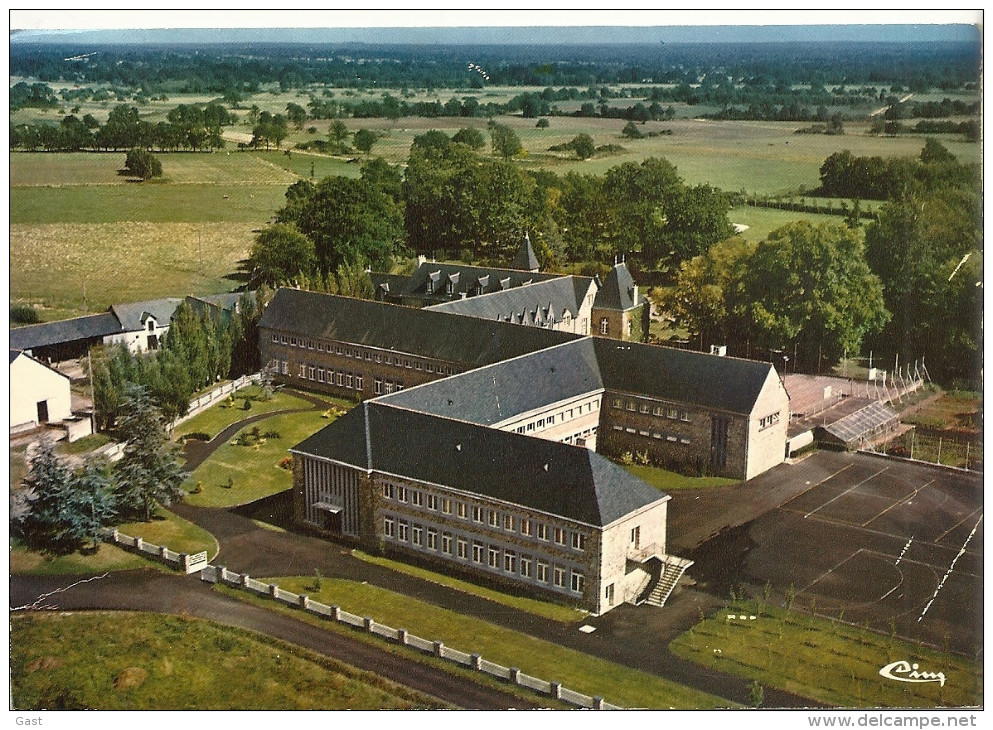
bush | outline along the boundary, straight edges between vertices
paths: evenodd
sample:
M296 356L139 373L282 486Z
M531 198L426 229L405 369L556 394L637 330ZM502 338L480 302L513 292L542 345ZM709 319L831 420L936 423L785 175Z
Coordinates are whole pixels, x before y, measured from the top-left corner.
M247 397L244 400L243 406L243 410L247 411L251 409L252 407L251 399Z
M38 323L40 320L38 313L33 307L26 305L12 305L10 308L10 322L20 324L31 324Z
M191 440L196 440L205 442L209 442L211 440L211 436L204 432L191 432L191 433L184 435L181 439L183 442Z
M292 470L293 464L293 456L287 456L282 459L279 463L279 468L286 470Z

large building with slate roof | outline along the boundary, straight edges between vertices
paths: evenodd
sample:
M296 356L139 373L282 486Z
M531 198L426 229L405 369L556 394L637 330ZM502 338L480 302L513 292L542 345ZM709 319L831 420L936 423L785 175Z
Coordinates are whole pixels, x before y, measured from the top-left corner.
M447 313L439 308L421 309L281 288L267 308L259 325L261 360L272 365L281 381L363 401L362 405L295 448L295 502L300 521L331 536L456 565L460 569L563 594L599 613L620 602L638 600L666 571L664 496L597 454L635 454L677 470L748 479L784 460L790 400L772 364L600 338Z

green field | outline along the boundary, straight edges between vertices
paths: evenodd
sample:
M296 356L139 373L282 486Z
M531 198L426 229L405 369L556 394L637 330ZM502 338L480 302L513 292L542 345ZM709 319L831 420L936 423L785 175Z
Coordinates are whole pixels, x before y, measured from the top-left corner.
M836 707L974 707L983 705L983 667L981 663L835 621L810 616L772 606L748 602L733 605L695 626L672 642L673 653L711 668L732 673ZM919 663L924 671L942 671L947 678L943 686L935 682L915 684L880 680L879 669L897 660Z
M117 613L17 614L11 622L11 709L23 710L58 709L136 710L331 710L440 709L442 704L375 675L258 634L188 617Z
M252 385L237 391L232 398L220 402L174 428L172 435L174 440L180 440L184 435L194 433L205 433L213 438L230 425L250 417L279 410L298 409L306 409L311 407L310 403L285 390L281 390L271 395L268 400L263 400L261 387ZM243 406L246 398L250 400L251 409L246 411Z

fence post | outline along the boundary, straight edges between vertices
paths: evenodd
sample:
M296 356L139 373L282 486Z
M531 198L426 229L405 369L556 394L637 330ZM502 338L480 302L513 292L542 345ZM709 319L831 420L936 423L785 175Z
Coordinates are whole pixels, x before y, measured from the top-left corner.
M365 629L369 632L373 632L375 624L374 618L369 617L365 617L364 620Z
M242 586L247 588L249 587L249 583L250 577L248 573L242 575Z
M143 542L142 538L138 537L135 538L134 547L139 551L141 551L143 546Z
M553 698L557 699L561 699L561 683L553 681L550 684L550 693Z
M299 597L299 606L305 610L309 609L309 597L305 594L301 594Z
M604 710L604 697L594 696L593 701L593 709L598 710Z
M269 595L273 598L277 598L278 589L278 585L274 584L269 584Z
M514 666L509 669L509 679L514 685L520 684L520 670Z
M119 542L119 532L117 527L114 527L113 532L113 541L115 544Z
M220 571L219 573L220 577L219 579L221 583L227 582L227 570L225 566L221 566L215 569Z
M443 642L439 641L434 641L434 654L439 657L443 657L444 647Z
M472 668L476 670L481 670L481 665L482 657L478 654L471 654L470 659Z
M408 641L408 634L407 630L403 629L398 629L397 633L398 637L397 639L399 644L403 645L407 645Z
M159 556L163 558L165 558L168 550L166 546L165 547L164 545L159 547Z
M336 605L331 607L333 619L336 621L341 621L340 612L340 607Z

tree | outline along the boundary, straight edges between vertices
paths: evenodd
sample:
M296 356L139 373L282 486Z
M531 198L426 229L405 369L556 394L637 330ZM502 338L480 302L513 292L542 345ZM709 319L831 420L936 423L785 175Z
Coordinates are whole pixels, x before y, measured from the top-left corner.
M354 144L357 150L366 154L369 154L373 145L378 140L378 135L373 131L366 129L360 129L354 133Z
M925 164L942 163L952 163L957 162L957 158L947 148L934 138L928 137L922 150L919 156L920 161Z
M492 149L494 154L505 159L509 159L521 152L523 148L519 138L515 132L510 128L504 125L494 123L490 128Z
M596 149L593 138L587 134L581 134L574 137L570 144L579 158L585 160L594 156Z
M116 498L113 489L113 484L107 463L89 458L74 479L75 502L79 509L79 532L92 543L92 549L96 549L102 540L105 527L112 523L117 514Z
M132 176L147 180L153 177L162 177L162 166L160 161L156 157L146 150L136 148L129 150L126 156L125 171Z
M303 107L295 103L291 102L286 104L286 115L288 120L295 125L298 129L302 128L307 119L307 110Z
M331 150L333 154L341 154L348 151L348 147L346 143L347 138L350 134L346 125L341 119L334 119L330 125L328 134L331 145Z
M464 144L475 150L481 149L485 144L485 140L483 134L477 129L473 127L468 127L460 129L452 138L451 141L457 143Z
M123 456L115 466L117 481L116 493L122 513L149 521L157 501L167 506L182 496L181 486L187 475L183 472L175 453L170 446L160 411L153 403L146 389L139 386L130 386L126 392L123 409L119 419L119 433L124 442Z
M546 118L540 118L536 123L535 127L539 129L550 128L550 121Z
M264 284L276 287L291 282L299 273L310 273L315 266L316 258L314 243L291 223L278 223L261 230L257 235L249 254L249 266L252 272L251 281L253 285Z
M644 133L640 131L634 121L628 121L622 131L622 136L631 139L640 139L644 137Z

